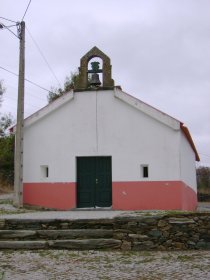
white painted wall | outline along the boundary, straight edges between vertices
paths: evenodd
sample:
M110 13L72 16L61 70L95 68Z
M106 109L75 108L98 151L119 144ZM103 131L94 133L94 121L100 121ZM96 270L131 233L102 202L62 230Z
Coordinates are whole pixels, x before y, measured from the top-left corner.
M195 154L193 150L189 144L184 134L181 131L180 136L180 174L181 180L185 182L186 184L192 188L197 192L196 170L195 159Z
M24 182L76 182L76 156L112 156L112 177L113 181L132 181L149 180L153 181L164 180L175 180L186 179L186 172L180 173L180 160L186 170L186 165L183 160L188 144L184 145L180 154L180 131L175 121L171 121L174 129L166 124L155 119L144 113L116 97L113 90L97 91L76 92L73 99L68 99L62 106L57 108L49 114L45 114L40 120L31 122L32 121L25 122L24 149ZM141 164L149 164L149 178L144 180L141 176L140 168ZM49 165L49 178L42 178L40 167L42 165ZM189 162L194 162L190 154ZM164 117L164 122L168 121ZM186 152L187 157L190 153Z

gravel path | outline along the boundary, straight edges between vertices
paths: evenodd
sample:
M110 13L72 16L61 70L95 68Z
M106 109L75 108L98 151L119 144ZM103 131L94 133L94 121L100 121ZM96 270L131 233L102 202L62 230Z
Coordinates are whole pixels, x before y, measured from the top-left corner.
M71 251L61 250L63 251L49 250L46 251L41 250L37 251L0 251L0 279L10 280L33 280L37 279L46 280L60 280L64 279L77 280L95 280L99 279L106 280L110 279L123 280L184 280L198 279L201 280L210 279L210 252L204 251L199 251L163 252L128 252L94 251Z

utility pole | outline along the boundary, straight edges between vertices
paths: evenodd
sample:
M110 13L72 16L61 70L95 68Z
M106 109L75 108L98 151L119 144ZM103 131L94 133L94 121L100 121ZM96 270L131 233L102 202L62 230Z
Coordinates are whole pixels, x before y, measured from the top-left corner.
M24 118L24 91L25 69L25 23L26 22L22 21L17 25L18 27L18 37L20 41L19 64L19 70L18 93L17 116L16 132L15 145L15 170L14 191L14 200L13 202L15 206L22 207L23 205L23 140Z

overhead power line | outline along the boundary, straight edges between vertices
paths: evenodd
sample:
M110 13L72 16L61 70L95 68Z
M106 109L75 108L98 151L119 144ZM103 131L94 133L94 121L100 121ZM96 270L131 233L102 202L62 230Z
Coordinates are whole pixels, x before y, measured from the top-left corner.
M5 28L16 37L19 38L12 30L10 30L9 26L5 26L5 25L1 23L1 24L3 27L4 28Z
M22 22L27 12L32 0L30 0L24 14L22 18Z
M4 17L0 17L0 18L11 22L16 23L16 21L11 20Z
M16 26L17 26L17 23L12 25L8 25L5 27L10 28Z
M53 93L53 92L43 87L32 81L25 78L24 80L34 85L35 86L39 87L39 88L48 92ZM8 72L18 77L19 75L1 66L0 67L0 68L7 72Z
M29 96L38 100L45 101L46 101L46 98L39 96L36 95L38 94L34 94L30 91L27 91L27 96ZM11 88L12 89L16 91L17 91L18 87L17 85L12 85L7 83L7 89ZM17 100L17 97L14 98L14 97L7 96L9 95L7 93L6 98L12 98L16 100ZM10 90L9 90L10 92L12 91Z
M48 68L54 77L57 81L59 85L60 88L61 86L61 84L52 68L48 62L46 58L40 48L38 44L35 40L28 28L26 25L27 32L29 33L29 34L34 44L42 57L48 67Z

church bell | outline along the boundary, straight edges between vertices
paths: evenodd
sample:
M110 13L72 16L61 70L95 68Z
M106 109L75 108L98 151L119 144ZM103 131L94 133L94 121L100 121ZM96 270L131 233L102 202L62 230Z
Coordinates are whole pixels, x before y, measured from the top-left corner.
M99 74L95 73L93 73L90 80L90 85L93 86L97 87L101 85L100 79L99 78Z

